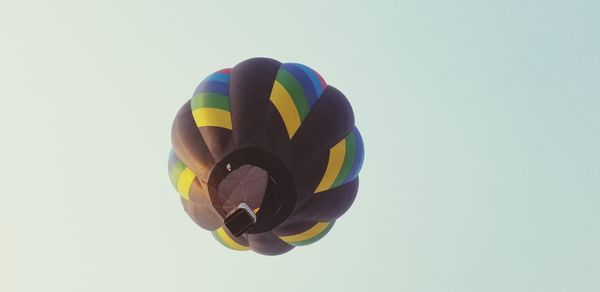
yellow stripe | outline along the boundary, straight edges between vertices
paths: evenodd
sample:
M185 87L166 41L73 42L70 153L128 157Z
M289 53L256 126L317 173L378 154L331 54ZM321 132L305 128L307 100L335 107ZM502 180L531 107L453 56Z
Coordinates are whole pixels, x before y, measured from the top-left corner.
M213 108L198 108L193 111L193 117L196 123L197 127L210 126L220 127L232 130L232 125L230 112L219 109Z
M217 234L226 245L232 249L241 251L248 250L249 248L238 243L231 238L225 231L223 227L219 227L216 231Z
M330 188L334 182L340 171L342 167L345 156L346 148L345 138L329 150L330 152L329 159L326 170L322 179L320 183L317 187L314 192L316 193L324 191Z
M181 173L178 179L177 187L178 191L183 198L187 200L189 200L189 191L193 181L196 177L195 173L192 172L192 170L186 167Z
M287 236L283 236L279 238L287 243L291 243L298 242L310 239L318 235L324 230L325 230L330 223L328 222L320 222L322 223L317 223L316 225L305 231L301 233L295 235Z
M275 81L271 94L270 99L273 103L282 117L283 120L290 138L293 136L300 126L301 123L299 114L294 103L292 98L284 87L277 81Z

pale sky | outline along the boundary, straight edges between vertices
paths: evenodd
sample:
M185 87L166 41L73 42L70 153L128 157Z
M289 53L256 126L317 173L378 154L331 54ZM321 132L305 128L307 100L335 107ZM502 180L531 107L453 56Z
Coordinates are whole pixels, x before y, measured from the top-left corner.
M597 1L83 1L2 1L0 8L0 292L50 291L264 291L545 291L600 291L600 52L600 6ZM259 56L310 65L350 99L367 149L357 201L323 240L276 257L227 250L188 218L166 173L171 123L179 107L189 99L197 84L211 72Z

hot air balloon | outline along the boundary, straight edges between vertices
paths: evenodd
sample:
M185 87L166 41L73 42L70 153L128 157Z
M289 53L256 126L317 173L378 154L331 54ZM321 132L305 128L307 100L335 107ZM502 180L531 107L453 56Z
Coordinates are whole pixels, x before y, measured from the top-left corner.
M327 83L317 72L304 65L296 63L283 63L267 58L254 58L241 62L232 68L222 69L206 77L195 90L191 99L184 104L175 117L172 128L172 149L169 160L169 171L171 182L179 193L184 209L197 225L212 232L215 238L225 246L235 250L250 250L267 255L283 254L298 246L314 243L328 233L338 218L350 208L358 192L358 175L363 162L364 152L363 141L355 123L351 105L341 92Z

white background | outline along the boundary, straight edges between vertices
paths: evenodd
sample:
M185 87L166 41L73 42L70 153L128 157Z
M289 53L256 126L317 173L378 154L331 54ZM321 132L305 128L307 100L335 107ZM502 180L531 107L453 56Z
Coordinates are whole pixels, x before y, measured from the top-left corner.
M600 291L600 113L600 6L593 1L319 1L298 3L294 1L187 1L2 1L0 10L0 291L385 291ZM322 241L278 257L229 251L187 218L169 181L166 168L172 118L207 74L257 55L304 63L318 70L328 82L343 91L352 103L367 148L359 195L353 207Z

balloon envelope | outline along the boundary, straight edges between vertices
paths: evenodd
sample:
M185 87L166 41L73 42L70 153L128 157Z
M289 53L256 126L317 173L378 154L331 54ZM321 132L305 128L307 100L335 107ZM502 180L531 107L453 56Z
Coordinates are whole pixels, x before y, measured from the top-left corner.
M312 243L322 238L332 227L336 219L346 212L353 202L358 190L358 176L364 157L363 141L355 123L352 108L344 95L331 85L327 85L318 73L305 65L294 63L283 63L267 58L254 58L242 62L230 69L223 69L206 77L176 115L172 129L172 147L169 162L169 172L172 183L179 193L185 210L198 225L212 232L215 238L225 246L235 250L249 250L268 255L282 254L296 247Z

